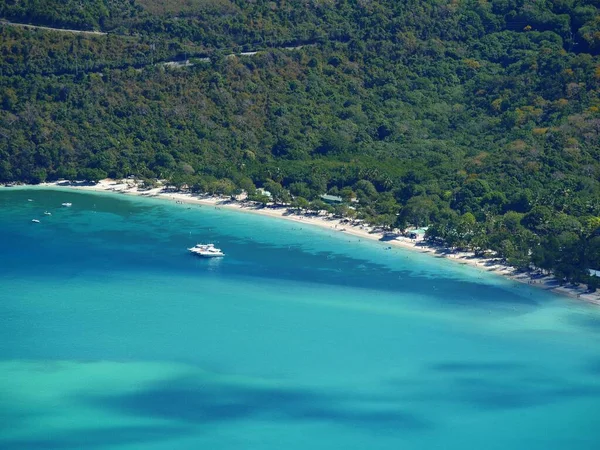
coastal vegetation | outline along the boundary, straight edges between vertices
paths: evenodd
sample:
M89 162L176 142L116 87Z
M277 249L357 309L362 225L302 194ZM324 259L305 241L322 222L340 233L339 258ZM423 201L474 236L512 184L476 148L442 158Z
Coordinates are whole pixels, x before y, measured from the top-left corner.
M600 14L597 0L526 1L522 0L458 1L330 0L252 1L237 0L157 1L152 0L8 1L0 5L0 17L12 22L108 32L95 36L0 25L0 181L37 183L61 178L94 180L132 176L148 180L165 179L178 188L229 195L245 190L257 201L265 201L257 186L271 192L275 201L289 203L298 208L332 208L319 200L326 193L344 198L347 204L334 207L339 214L353 214L383 227L429 226L427 238L453 247L492 252L523 270L532 266L553 272L561 281L585 282L594 290L600 280L588 270L600 268ZM189 61L189 66L168 66L164 62Z

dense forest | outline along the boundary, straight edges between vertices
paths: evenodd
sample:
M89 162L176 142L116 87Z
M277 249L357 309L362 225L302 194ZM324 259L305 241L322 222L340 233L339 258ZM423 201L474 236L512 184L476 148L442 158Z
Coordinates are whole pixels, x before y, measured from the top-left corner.
M175 186L226 194L265 186L279 201L320 208L319 195L327 193L358 200L355 211L346 204L336 207L338 214L353 214L384 227L429 226L427 237L453 247L495 252L515 267L549 269L562 281L584 282L594 289L600 281L587 270L600 268L600 1L596 0L429 0L290 0L286 1L242 0L98 0L92 1L8 0L0 3L0 17L10 22L107 32L102 36L24 28L0 23L0 180L36 183L60 178L93 180L134 175L148 180L167 179ZM191 64L180 68L163 63L187 59Z

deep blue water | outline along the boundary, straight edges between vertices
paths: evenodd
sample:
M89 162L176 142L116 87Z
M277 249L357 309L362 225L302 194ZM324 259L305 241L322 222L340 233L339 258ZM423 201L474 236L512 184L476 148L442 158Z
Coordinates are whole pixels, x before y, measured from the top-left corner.
M600 449L600 313L593 307L444 260L311 227L249 214L145 199L54 190L0 189L0 448L15 449L449 449ZM186 248L198 242L214 242L228 254L222 260L201 260L187 254ZM73 203L72 208L60 208L65 200Z

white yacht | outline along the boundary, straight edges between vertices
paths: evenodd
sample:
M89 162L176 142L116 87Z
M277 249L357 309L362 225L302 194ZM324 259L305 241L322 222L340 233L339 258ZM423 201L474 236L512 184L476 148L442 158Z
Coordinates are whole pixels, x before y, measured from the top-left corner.
M71 207L72 205L73 204L69 202L66 202L62 203L62 206L67 207Z
M36 219L32 219L32 222L35 223L40 223L40 220Z
M48 216L52 215L50 212L46 211L45 210L44 215L48 215Z
M221 257L225 256L221 249L215 247L214 244L198 244L193 247L188 249L192 253L199 256L204 257Z

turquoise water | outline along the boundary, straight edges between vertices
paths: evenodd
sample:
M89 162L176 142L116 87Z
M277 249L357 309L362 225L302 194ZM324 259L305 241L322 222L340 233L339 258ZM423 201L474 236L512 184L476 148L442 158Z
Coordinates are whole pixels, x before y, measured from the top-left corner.
M0 194L0 448L15 449L462 449L600 449L600 315L597 309L461 265L312 227L243 213L145 199L42 189L1 189ZM228 254L223 260L201 260L186 254L186 248L198 242L214 242ZM74 203L70 209L59 207L65 200Z

